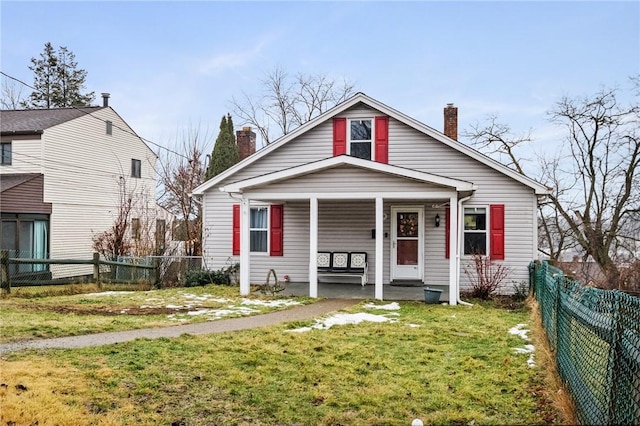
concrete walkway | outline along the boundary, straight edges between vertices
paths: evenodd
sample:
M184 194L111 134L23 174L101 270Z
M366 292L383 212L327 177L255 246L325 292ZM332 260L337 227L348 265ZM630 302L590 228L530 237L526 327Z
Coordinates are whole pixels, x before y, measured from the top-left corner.
M70 349L105 345L126 342L141 338L169 338L178 337L184 334L195 335L229 332L278 324L286 322L310 319L328 314L358 303L358 300L335 299L325 299L311 304L299 306L288 309L255 316L235 318L202 323L156 328L141 329L118 332L110 332L79 336L24 341L4 344L0 344L0 356L6 353L26 349L48 349L55 348Z

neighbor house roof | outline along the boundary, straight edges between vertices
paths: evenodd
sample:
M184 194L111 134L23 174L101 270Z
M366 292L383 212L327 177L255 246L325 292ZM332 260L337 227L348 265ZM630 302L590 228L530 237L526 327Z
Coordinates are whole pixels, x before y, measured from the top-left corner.
M16 173L14 174L3 174L0 180L0 192L4 192L8 190L31 180L42 175L38 173Z
M533 189L536 194L549 194L549 188L487 156L462 143L448 137L442 133L360 92L312 120L302 125L290 133L282 137L233 166L194 189L193 194L200 195L220 182L284 145L329 119L360 103L364 104L385 114L414 129L427 135L464 154Z
M66 108L44 109L14 110L4 110L0 111L0 132L2 135L39 133L46 129L91 113L105 107L84 107L82 108Z

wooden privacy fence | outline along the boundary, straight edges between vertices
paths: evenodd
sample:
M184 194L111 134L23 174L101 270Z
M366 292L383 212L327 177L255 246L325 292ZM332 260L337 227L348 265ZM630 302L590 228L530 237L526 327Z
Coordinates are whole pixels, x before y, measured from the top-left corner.
M10 252L4 249L0 253L0 287L5 292L10 292L11 287L58 285L83 282L92 282L99 284L106 282L123 282L127 283L144 281L156 284L159 280L158 271L159 273L158 262L154 262L150 265L111 261L101 259L99 253L93 253L92 259L40 259L9 257ZM58 277L53 277L51 273L51 265L92 265L92 274ZM38 265L38 269L31 267L29 271L20 270L20 265ZM126 268L126 273L118 273L119 269Z

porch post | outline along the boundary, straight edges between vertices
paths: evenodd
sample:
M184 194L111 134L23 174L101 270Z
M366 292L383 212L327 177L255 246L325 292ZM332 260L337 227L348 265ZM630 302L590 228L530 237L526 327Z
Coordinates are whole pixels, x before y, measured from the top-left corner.
M376 234L375 245L375 298L379 300L383 300L383 271L384 261L383 238L384 234L383 229L383 198L377 197L375 201Z
M241 201L240 228L240 295L249 295L250 291L250 200L243 197Z
M310 243L309 250L309 296L314 298L318 297L317 263L318 239L318 198L310 198L310 213L309 226L310 232L309 239Z
M458 248L459 234L460 236L459 229L460 224L458 218L458 213L457 194L450 197L449 226L449 293L450 305L456 305L459 296L458 281L459 277L458 276L459 272L457 267L459 260L459 252Z

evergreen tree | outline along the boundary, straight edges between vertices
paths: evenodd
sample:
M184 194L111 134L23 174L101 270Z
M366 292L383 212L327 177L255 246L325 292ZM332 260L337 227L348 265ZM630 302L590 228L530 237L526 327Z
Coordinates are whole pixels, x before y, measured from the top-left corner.
M207 180L221 173L238 162L239 158L238 148L235 139L233 127L233 123L230 113L226 116L223 116L220 125L220 132L216 140L212 153L209 165L207 169L206 176Z
M21 104L26 108L53 108L89 106L95 97L94 92L82 94L87 73L86 71L77 69L77 64L74 54L65 47L60 47L58 53L48 41L40 55L40 59L32 58L30 68L34 73L34 90L26 101Z

